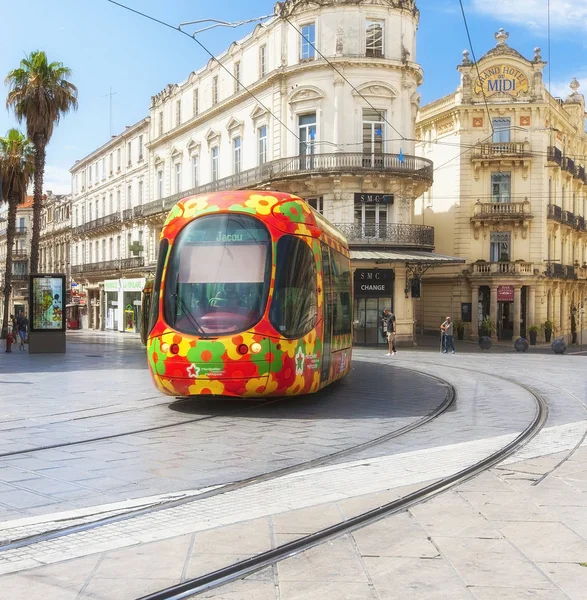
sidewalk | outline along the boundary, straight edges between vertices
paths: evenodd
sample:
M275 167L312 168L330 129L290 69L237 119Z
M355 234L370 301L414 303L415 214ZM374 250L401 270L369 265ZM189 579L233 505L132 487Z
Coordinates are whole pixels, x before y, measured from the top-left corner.
M583 446L563 465L538 485L533 485L540 476L555 467L564 454L504 464L432 500L283 561L248 578L201 595L205 598L229 600L439 600L518 600L531 598L545 600L585 600L587 585L587 522L584 517L587 507L587 447ZM416 488L420 484L336 501L179 536L173 538L112 551L92 555L1 577L0 584L13 600L40 598L47 600L129 600L232 563L376 507Z

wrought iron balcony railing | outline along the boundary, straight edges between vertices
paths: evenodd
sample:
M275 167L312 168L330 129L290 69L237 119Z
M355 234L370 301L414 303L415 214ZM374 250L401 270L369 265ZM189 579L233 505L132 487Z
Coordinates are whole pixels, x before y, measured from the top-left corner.
M382 225L369 224L367 225L355 224L334 224L347 239L349 244L357 246L374 245L402 247L419 247L428 249L434 247L434 228L430 226L413 224L390 223Z
M510 156L525 157L530 156L529 145L528 143L518 142L496 142L492 143L480 144L473 149L472 158L499 158L505 156Z
M73 228L72 233L74 236L108 227L112 225L115 225L121 222L120 214L117 212L98 218Z
M92 273L108 271L108 272L129 270L132 269L141 268L144 264L144 257L132 257L130 258L118 259L85 264L83 265L72 265L71 270L72 274Z
M565 265L558 263L551 262L547 264L545 275L552 278L574 279L578 279L578 268L572 265Z
M27 228L24 226L17 226L15 229L15 234L18 235L23 235L27 233Z
M578 165L580 166L576 166L575 173L575 177L583 182L585 182L586 173L585 172L585 167L582 165Z
M14 273L13 271L12 276L12 281L27 281L29 277L29 273L27 272L22 272Z
M487 276L496 275L516 275L523 276L532 275L534 271L532 263L522 261L512 262L503 261L505 262L477 262L472 264L472 269L473 275Z
M564 156L562 160L562 169L574 175L575 173L575 165L574 160L569 157Z
M28 253L28 249L16 248L17 249L13 249L13 253L12 255L14 260L21 260L28 257L29 251Z
M575 225L575 216L573 212L566 210L562 210L562 223L567 224L574 228Z
M341 153L332 153L304 155L278 159L224 178L198 186L188 190L153 201L142 206L142 216L156 215L168 211L182 198L193 195L231 189L242 189L269 184L274 181L280 181L295 178L300 176L374 172L432 182L433 176L433 164L431 160L409 155L385 154Z
M553 204L549 204L548 207L548 218L555 221L562 222L562 208L559 206Z
M553 162L559 165L563 164L562 163L562 151L558 148L553 146L549 146L547 153L547 159L549 162Z

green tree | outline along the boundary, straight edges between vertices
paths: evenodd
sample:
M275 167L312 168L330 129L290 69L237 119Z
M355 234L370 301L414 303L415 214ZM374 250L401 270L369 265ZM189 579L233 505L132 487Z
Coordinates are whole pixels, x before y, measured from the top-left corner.
M59 62L49 62L44 51L33 51L20 62L19 68L10 71L6 78L6 84L10 87L6 102L7 108L12 108L18 121L26 121L27 134L34 147L35 155L33 219L30 266L31 273L36 273L38 269L40 226L44 173L46 158L46 147L51 138L54 127L67 112L77 109L77 88L67 80L71 77L71 70Z
M17 207L24 201L27 189L34 170L34 148L28 139L16 129L10 129L5 137L0 137L0 173L1 197L4 202L8 203L7 238L6 268L4 282L4 305L2 327L2 338L6 337L8 325L9 307L12 285L12 270L13 248L16 226Z

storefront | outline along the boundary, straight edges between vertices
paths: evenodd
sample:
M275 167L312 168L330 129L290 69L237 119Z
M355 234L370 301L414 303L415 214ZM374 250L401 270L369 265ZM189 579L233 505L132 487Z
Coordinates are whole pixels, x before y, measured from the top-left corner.
M368 345L383 344L387 342L382 325L383 312L385 308L390 308L393 312L393 292L395 277L394 269L359 268L354 271L354 345Z
M139 332L141 313L141 307L142 291L146 282L145 278L108 280L104 282L105 307L106 321L105 326L107 330L130 332L135 333Z

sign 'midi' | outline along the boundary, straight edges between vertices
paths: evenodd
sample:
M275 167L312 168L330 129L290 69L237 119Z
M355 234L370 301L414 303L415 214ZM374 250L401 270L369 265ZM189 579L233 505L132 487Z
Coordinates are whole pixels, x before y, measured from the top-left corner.
M520 94L528 91L528 80L526 75L518 69L514 67L506 65L495 65L484 69L474 83L474 93L480 95L484 92L487 97L497 94L505 94L516 97Z

